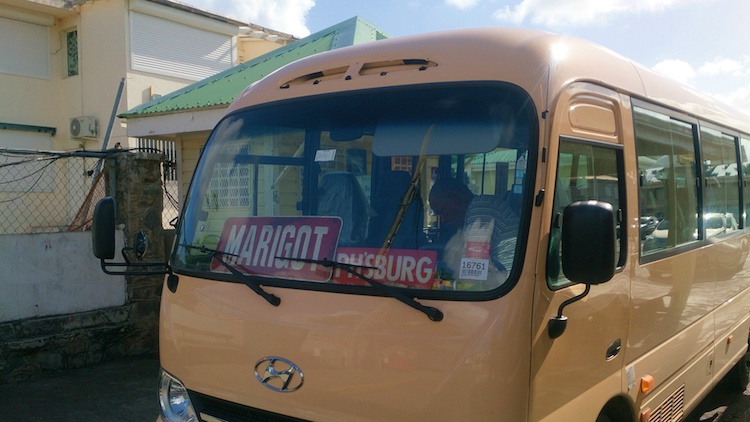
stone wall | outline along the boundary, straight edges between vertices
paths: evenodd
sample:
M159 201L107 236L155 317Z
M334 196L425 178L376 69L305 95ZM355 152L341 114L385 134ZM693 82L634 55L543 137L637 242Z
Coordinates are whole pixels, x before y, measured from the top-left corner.
M160 297L164 276L127 276L126 281L126 297L124 305L67 314L30 318L0 323L0 384L36 377L43 374L90 365L127 356L156 353L158 345L158 321ZM106 171L107 194L115 197L117 204L117 223L126 246L132 245L137 231L143 230L150 241L143 261L166 262L166 254L173 234L162 229L162 184L160 171L163 155L123 152L107 160ZM60 250L58 259L65 260L65 255L81 251ZM93 271L90 267L80 271Z
M161 164L165 159L163 155L144 153L121 154L108 161L105 174L109 192L115 192L117 224L122 226L125 239L132 245L137 232L143 230L150 241L146 253L142 259L143 262L167 262L165 232L162 227L163 193L161 174ZM129 341L141 344L140 350L144 352L157 350L158 340L158 322L160 297L164 276L126 276L128 296L134 335Z

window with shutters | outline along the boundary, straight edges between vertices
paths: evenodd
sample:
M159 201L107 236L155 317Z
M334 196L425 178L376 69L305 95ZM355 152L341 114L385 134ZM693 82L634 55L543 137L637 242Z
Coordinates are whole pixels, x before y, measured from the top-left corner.
M131 13L131 67L136 70L177 77L190 80L200 80L232 67L234 62L233 43L230 36L197 28L136 12Z
M46 79L50 79L49 35L47 27L0 17L0 73Z

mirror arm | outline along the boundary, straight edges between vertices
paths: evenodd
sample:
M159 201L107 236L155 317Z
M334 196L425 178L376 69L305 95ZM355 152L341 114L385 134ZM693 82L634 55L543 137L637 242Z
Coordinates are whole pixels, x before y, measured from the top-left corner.
M565 331L567 324L567 318L562 313L565 307L584 298L589 294L591 286L590 284L586 284L585 290L581 294L568 299L561 303L560 307L559 307L557 316L551 317L548 323L548 333L551 339L559 338Z
M166 263L154 262L138 263L122 262L118 263L112 262L106 262L103 258L100 261L102 271L106 274L111 275L167 275L174 276L171 267ZM127 269L123 271L111 270L108 268L136 268L134 269ZM147 269L154 267L163 267L158 269ZM143 270L137 268L147 268Z
M125 262L128 266L131 265L131 261L130 260L127 256L126 251L130 251L134 250L134 248L125 246L121 250L121 254Z

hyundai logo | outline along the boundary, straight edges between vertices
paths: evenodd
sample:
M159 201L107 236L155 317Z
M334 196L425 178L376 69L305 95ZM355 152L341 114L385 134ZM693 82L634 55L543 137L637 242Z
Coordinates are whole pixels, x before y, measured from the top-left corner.
M264 357L257 362L255 366L255 375L259 382L269 389L280 392L292 392L298 390L303 385L304 379L303 373L297 365L286 359L278 357Z

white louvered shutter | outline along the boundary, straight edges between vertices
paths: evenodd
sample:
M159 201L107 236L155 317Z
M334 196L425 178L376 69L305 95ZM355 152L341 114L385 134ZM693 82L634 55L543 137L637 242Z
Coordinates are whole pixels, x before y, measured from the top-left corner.
M132 69L193 80L200 80L231 67L233 63L232 37L216 33L136 12L131 12L131 65Z

